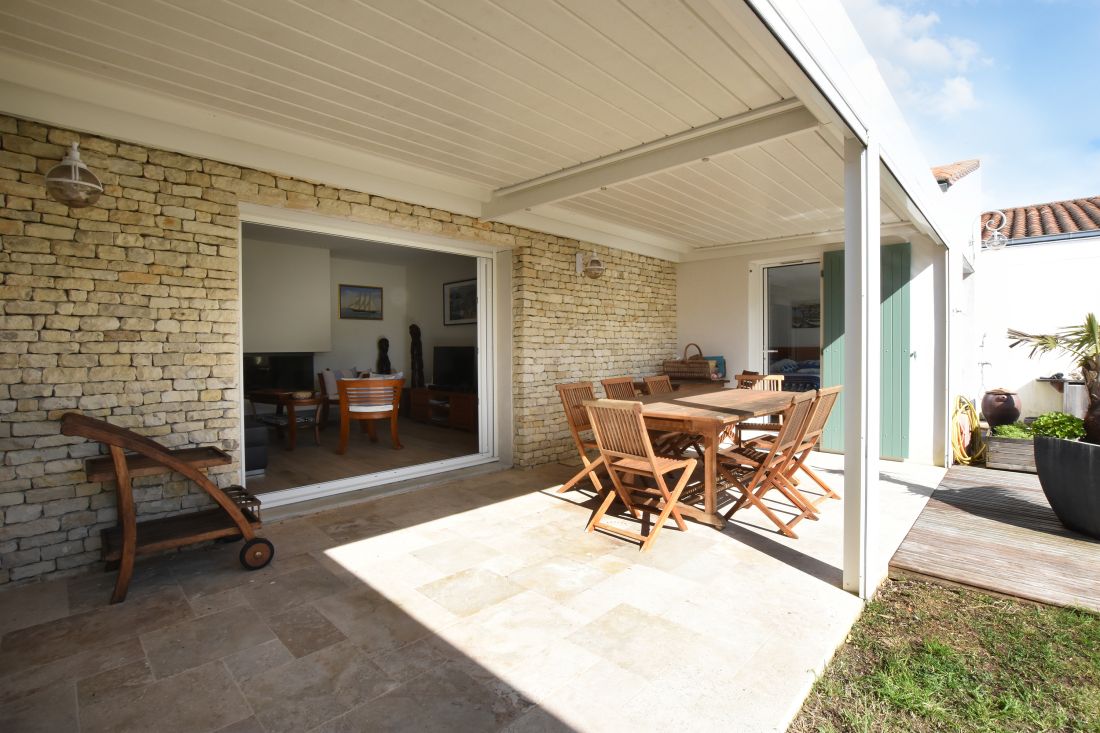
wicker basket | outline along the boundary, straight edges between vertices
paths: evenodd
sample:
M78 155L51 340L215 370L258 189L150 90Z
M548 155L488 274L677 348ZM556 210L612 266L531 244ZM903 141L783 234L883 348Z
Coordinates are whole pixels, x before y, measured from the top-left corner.
M683 359L663 361L663 373L673 379L710 379L714 367L712 362L704 358L701 348L696 343L690 343L685 347ZM698 353L689 357L688 352L693 347Z

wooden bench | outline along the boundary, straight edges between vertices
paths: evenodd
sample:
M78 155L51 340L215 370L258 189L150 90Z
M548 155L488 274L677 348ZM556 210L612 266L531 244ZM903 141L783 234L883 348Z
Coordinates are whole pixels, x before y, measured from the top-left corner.
M202 469L232 462L231 456L214 447L169 449L146 437L99 419L75 413L66 413L62 419L62 433L100 442L108 447L109 455L86 460L85 469L88 481L112 481L116 483L118 502L118 525L103 532L103 557L109 563L118 562L119 573L110 603L125 601L136 555L149 554L209 540L243 538L245 542L240 552L240 560L245 569L254 570L266 566L274 556L274 547L269 540L256 536L255 530L261 527L259 515L260 502L239 485L221 489L207 477ZM132 482L134 477L155 475L176 472L195 482L218 504L216 508L141 522L136 521Z

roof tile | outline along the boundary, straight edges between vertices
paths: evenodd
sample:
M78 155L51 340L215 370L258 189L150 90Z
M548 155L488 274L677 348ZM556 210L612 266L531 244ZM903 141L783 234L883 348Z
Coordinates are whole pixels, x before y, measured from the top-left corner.
M1068 200L1004 209L1006 221L1002 230L1010 240L1017 239L1091 231L1100 231L1100 196ZM991 211L983 213L981 220L983 241L991 235L986 225L996 213Z
M939 166L932 167L932 171L938 183L944 183L953 184L965 176L977 170L980 166L980 159L970 159Z

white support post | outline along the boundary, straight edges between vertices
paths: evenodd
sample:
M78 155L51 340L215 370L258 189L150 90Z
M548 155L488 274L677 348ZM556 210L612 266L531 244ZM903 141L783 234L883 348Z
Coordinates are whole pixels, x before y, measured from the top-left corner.
M876 140L870 133L866 145L853 136L845 139L845 358L844 391L845 418L843 588L865 599L870 598L882 576L877 557L879 456L880 452L881 307L880 236L880 158Z

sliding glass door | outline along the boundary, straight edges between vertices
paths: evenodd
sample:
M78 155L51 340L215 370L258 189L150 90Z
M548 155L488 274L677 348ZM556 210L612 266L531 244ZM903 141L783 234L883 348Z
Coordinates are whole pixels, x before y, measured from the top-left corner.
M784 389L797 392L820 387L821 331L820 327L821 293L820 262L807 262L766 267L764 271L764 344L763 364L765 373L784 375Z

